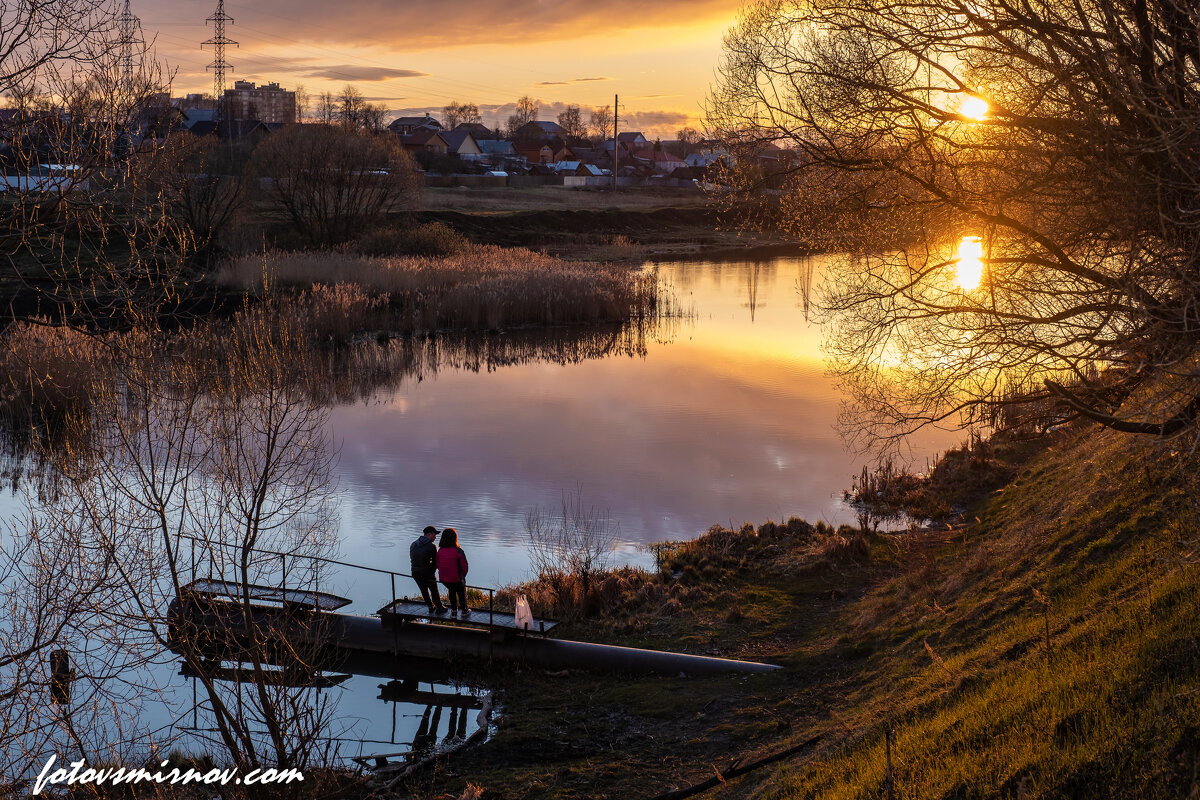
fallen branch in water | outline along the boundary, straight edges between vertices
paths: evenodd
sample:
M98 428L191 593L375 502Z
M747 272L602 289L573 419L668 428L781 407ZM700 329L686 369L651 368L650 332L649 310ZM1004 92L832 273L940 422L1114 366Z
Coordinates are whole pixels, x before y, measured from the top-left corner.
M716 776L705 781L682 789L677 789L655 796L650 800L681 800L715 787L728 780L739 777L762 767L785 759L811 748L822 738L824 734L818 734L799 744L765 757L746 765L732 768L723 774L718 771Z

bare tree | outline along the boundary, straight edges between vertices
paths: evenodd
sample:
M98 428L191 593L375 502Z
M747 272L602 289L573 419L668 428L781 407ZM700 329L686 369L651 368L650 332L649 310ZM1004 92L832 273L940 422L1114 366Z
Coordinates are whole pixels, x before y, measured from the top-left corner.
M322 126L298 126L281 131L260 144L254 154L253 168L257 174L271 179L267 195L276 202L306 240L315 245L328 245L348 240L367 223L389 213L413 209L419 196L419 188L410 160L394 135L360 135L347 129Z
M221 142L212 137L192 138L171 140L169 146L177 150L176 168L168 172L169 177L164 183L164 192L171 215L190 233L197 254L213 255L219 233L234 221L244 206L249 194L244 174L249 155L246 145Z
M355 87L349 84L344 86L337 98L338 109L337 118L340 124L348 130L361 130L364 126L364 113L368 104L360 91Z
M677 131L676 138L684 151L683 156L693 152L700 139L700 135L694 128L687 126Z
M56 498L38 505L37 516L56 542L104 557L105 602L93 605L91 638L108 631L114 640L104 651L112 663L141 664L160 659L168 647L183 658L186 672L199 682L219 745L240 769L261 765L304 766L320 747L320 734L331 708L311 692L278 679L314 673L321 632L310 624L306 637L281 639L281 630L264 623L253 602L252 586L279 581L278 561L263 550L286 552L302 562L305 555L328 554L336 536L331 514L331 450L324 430L326 411L304 399L304 373L313 367L304 348L294 347L300 333L296 319L264 309L241 315L230 324L203 327L172 343L145 329L109 341L118 353L114 371L94 386L90 418L94 438L87 451L66 462L66 487ZM209 571L238 585L227 611L204 606L217 619L200 626L171 601L187 599L186 584ZM301 592L319 580L319 572L291 570L288 587ZM223 660L244 663L231 682ZM90 663L86 674L97 684L102 676ZM182 348L190 355L174 358L167 348Z
M58 75L62 69L85 70L108 61L119 51L120 43L116 24L117 8L113 0L20 0L0 5L0 95L8 95L46 79L46 75Z
M569 106L557 116L557 123L565 130L567 141L578 141L586 138L587 130L582 120L581 114L579 106Z
M460 124L481 124L481 116L477 104L471 103L459 103L453 100L443 108L443 122L447 130L452 130Z
M719 82L710 99L709 123L737 154L741 169L727 178L744 189L781 189L785 224L816 246L852 253L834 266L823 301L830 319L832 364L857 400L845 421L869 443L880 444L928 423L1003 422L1015 406L1057 406L1046 425L1081 415L1120 431L1166 436L1195 433L1200 394L1194 339L1200 328L1200 246L1200 170L1191 154L1200 131L1200 64L1194 42L1200 11L1172 0L1133 3L1019 4L941 0L885 5L862 0L784 1L750 5L726 38Z
M313 121L325 125L332 125L338 120L338 104L335 96L330 92L324 92L318 95L315 107Z
M387 114L387 109L381 104L367 103L362 107L361 118L361 126L363 131L369 134L378 134L383 132L386 128L385 121Z
M584 504L582 489L571 492L563 492L560 512L556 514L537 506L527 514L525 526L530 548L530 560L538 579L547 582L555 592L561 605L568 607L575 601L586 602L597 575L605 570L619 535L619 523L610 519L608 513Z
M515 113L508 118L506 126L507 133L511 137L524 126L538 120L539 108L536 101L528 96L523 96L517 100Z
M593 110L590 116L590 125L592 136L599 141L603 141L612 137L614 120L611 106L606 105Z
M294 93L296 102L296 122L304 122L309 120L312 102L312 97L303 84L297 85Z
M7 4L0 8L0 90L9 96L11 113L3 129L6 184L0 211L0 266L11 281L8 290L36 295L42 322L112 327L128 324L127 305L136 297L173 291L155 277L178 272L191 242L164 213L154 178L164 160L155 145L167 134L172 111L162 102L167 80L145 44L125 48L106 13L112 10L107 4L56 2Z

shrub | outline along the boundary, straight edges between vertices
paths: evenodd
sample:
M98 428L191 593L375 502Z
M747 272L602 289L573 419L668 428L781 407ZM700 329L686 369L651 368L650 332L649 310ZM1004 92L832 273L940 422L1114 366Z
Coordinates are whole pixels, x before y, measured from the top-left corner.
M428 256L446 256L462 252L469 244L468 240L452 228L440 222L432 222L410 227L394 225L372 229L358 236L349 249L363 255L384 257L405 255Z
M266 181L266 197L274 201L310 245L325 247L349 240L371 223L388 214L415 208L421 189L410 160L393 134L367 135L336 127L320 125L297 125L288 127L264 140L255 151L252 163L253 173Z

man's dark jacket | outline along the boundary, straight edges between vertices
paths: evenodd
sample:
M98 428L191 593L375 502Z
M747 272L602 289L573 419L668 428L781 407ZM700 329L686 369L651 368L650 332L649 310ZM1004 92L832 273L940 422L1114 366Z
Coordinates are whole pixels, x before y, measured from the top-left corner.
M435 573L437 547L427 536L421 535L410 546L411 569L413 577L433 577Z

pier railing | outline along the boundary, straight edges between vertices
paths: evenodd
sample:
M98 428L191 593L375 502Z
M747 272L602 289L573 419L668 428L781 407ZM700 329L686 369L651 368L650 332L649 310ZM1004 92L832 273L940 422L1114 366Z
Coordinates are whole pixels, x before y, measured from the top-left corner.
M397 592L397 578L414 579L408 573L363 565L322 556L299 553L288 553L262 548L251 548L251 556L264 556L268 560L278 559L280 564L280 591L287 591L288 560L302 560L310 565L325 564L390 576L390 603L399 599ZM239 545L222 543L180 532L179 537L191 541L190 569L193 582L198 578L197 568L203 568L205 559L209 565L209 573L206 577L224 579L224 564L218 566L215 550L236 551L240 554L242 549ZM495 588L465 584L466 589L487 594L489 625L494 625L495 607ZM314 569L311 591L320 592L320 572ZM208 551L207 560L202 552L197 560L197 544L202 544Z

